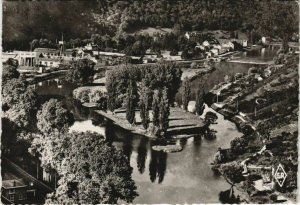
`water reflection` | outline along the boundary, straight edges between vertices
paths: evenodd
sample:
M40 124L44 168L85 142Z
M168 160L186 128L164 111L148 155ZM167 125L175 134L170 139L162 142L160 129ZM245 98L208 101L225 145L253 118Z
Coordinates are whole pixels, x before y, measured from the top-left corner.
M143 137L142 139L141 137L140 143L137 150L138 155L137 156L137 165L138 171L142 174L143 174L145 170L145 166L147 155L147 147L146 147L148 143L148 139Z
M201 144L202 140L201 135L197 135L199 136L194 136L193 138L193 142L195 146L195 148L199 148Z
M149 170L150 180L152 183L156 181L157 177L158 178L158 182L159 184L163 182L167 165L167 153L160 151L155 151L151 149L151 157L149 166Z
M180 138L179 143L182 147L184 149L187 143L187 139L185 138L182 139L181 140Z
M133 136L131 135L123 138L122 148L123 152L128 159L130 160L133 148L132 144Z

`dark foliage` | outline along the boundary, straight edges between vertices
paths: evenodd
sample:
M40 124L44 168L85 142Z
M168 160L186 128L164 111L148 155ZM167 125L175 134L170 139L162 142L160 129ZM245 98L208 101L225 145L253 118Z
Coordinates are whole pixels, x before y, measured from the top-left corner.
M203 88L199 88L201 89L198 89L196 99L196 104L195 106L196 110L196 114L198 115L202 115L205 107L204 104L204 99L205 93Z
M95 63L92 61L88 59L81 59L77 61L72 61L70 65L69 64L69 69L67 72L66 76L66 80L72 83L79 85L83 85L88 83L92 83L93 78L95 73L94 67Z

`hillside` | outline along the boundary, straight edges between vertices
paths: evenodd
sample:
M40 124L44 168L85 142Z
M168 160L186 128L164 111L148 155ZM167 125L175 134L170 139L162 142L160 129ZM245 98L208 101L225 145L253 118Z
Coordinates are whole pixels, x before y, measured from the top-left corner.
M299 86L298 79L298 69L299 55L285 54L283 65L272 65L267 68L259 69L250 68L251 71L243 77L237 80L217 86L210 92L219 91L219 103L212 105L216 110L235 121L244 134L242 138L237 138L231 142L230 154L222 161L218 162L222 164L231 161L237 161L244 169L243 173L246 179L240 185L249 195L250 201L254 203L271 203L277 196L282 195L293 200L296 199L298 156L297 150L298 130L298 115L299 111L298 90ZM276 169L280 163L288 175L283 187L279 187L278 184L273 185L263 178L268 167ZM263 180L264 188L257 186L259 180ZM260 196L255 195L259 189L265 190ZM260 167L264 167L260 171Z
M274 25L283 26L282 18L288 27L284 27L285 31L293 32L298 30L298 25L296 21L298 14L297 4L293 1L285 2L272 0L260 1L244 0L246 1L235 1L225 0L221 1L209 0L200 0L175 1L167 0L135 1L131 0L123 1L111 0L113 1L103 0L100 1L3 1L3 39L4 47L9 47L13 45L17 45L24 48L29 47L28 42L35 38L47 38L53 41L59 38L64 34L65 39L76 38L90 38L92 34L108 35L112 36L130 33L151 27L174 28L175 31L202 30L232 30L241 29L245 32L249 32L261 34L273 33ZM278 14L281 18L273 18L274 14ZM286 20L285 16L291 18Z

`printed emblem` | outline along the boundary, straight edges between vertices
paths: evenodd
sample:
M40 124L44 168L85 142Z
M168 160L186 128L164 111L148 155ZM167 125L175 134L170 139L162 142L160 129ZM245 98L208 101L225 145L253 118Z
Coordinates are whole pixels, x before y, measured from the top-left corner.
M277 169L275 173L275 176L274 176L280 187L282 187L287 176L287 175L281 164L279 164Z

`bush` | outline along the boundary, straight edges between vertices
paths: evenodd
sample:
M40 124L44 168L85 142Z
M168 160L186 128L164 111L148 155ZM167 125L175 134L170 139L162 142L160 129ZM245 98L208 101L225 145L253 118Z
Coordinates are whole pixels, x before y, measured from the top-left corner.
M239 163L235 161L234 162L230 162L225 164L222 164L220 168L221 168L221 172L225 178L226 178L232 182L233 183L238 183L244 180L244 176L242 174L243 170L243 166Z
M248 141L243 137L238 137L234 139L233 139L230 144L231 144L231 150L234 154L239 155L244 154L246 150L247 144L248 146Z

